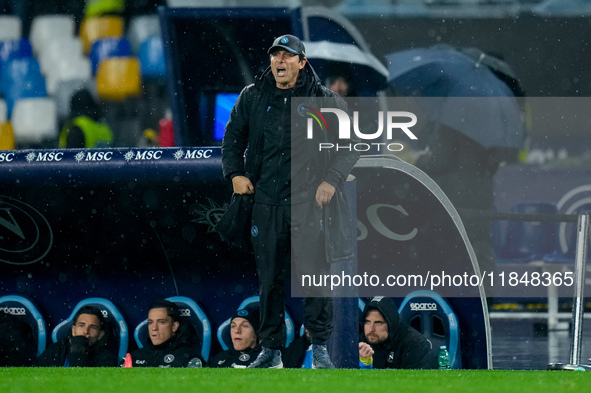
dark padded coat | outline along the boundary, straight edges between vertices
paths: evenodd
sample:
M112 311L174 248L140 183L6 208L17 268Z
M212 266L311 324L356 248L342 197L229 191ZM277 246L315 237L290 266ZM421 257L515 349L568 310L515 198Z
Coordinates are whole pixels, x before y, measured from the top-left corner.
M202 365L205 363L196 345L192 344L192 341L185 337L185 333L180 335L175 335L165 342L158 345L153 345L150 341L142 348L136 350L131 353L132 367L158 367L162 368L175 367L187 367L193 359L199 359Z
M221 352L214 356L209 363L209 366L213 368L244 368L251 364L262 350L260 346L256 346L245 351L237 351L232 348Z
M317 188L323 180L336 188L335 196L324 211L327 216L326 248L328 261L333 262L352 257L352 242L350 213L345 195L344 182L358 159L360 154L353 149L341 149L337 151L326 149L319 151L319 143L346 144L355 140L342 141L338 139L338 126L335 116L325 116L330 132L314 132L313 139L307 141L304 136L292 132L291 142L298 158L292 159L292 184L286 186L291 188L291 203L310 202L315 196ZM254 83L244 88L236 102L227 125L222 147L222 167L224 177L230 179L237 175L247 176L255 186L260 179L263 162L263 135L265 115L274 90L274 79L269 67ZM343 99L323 85L308 62L300 73L293 92L295 97L309 97L308 106L320 108L319 98L329 98L332 107L347 111L347 106ZM305 122L306 118L294 116L298 121ZM296 129L304 130L300 123ZM301 148L304 144L310 148ZM248 146L248 153L243 157Z
M74 337L69 337L50 345L38 358L38 366L43 367L112 367L119 366L115 349L110 347L109 342L106 336L101 339L93 346L89 347L87 338L83 336L78 336Z

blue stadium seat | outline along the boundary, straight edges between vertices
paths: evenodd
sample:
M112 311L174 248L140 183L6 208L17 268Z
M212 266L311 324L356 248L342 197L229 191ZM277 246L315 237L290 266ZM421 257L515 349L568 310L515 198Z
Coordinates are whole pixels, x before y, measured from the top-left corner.
M4 64L0 71L0 90L4 95L10 86L15 80L18 81L25 79L29 74L41 74L40 70L40 66L37 60L32 57L24 57L20 58L11 58Z
M79 302L74 308L70 316L55 327L52 333L52 341L57 342L67 337L71 334L71 327L76 314L81 307L89 305L97 307L102 311L105 321L105 326L110 326L112 335L118 346L118 359L124 359L127 353L128 343L128 330L127 325L120 312L111 301L103 298L89 298Z
M32 302L25 298L17 295L8 295L6 296L0 297L0 312L8 313L17 317L31 327L33 333L33 337L35 341L34 346L36 350L35 356L42 354L46 347L46 325L44 320L37 308L33 304Z
M432 343L432 352L437 355L441 345L446 345L450 355L451 365L451 369L461 369L462 365L462 360L460 344L460 334L458 320L455 314L449 305L440 295L435 292L427 290L418 290L407 295L402 302L399 308L400 321L409 325L418 331Z
M528 262L536 260L542 260L545 255L553 253L556 249L557 241L557 224L553 222L509 221L507 224L506 233L503 238L502 245L497 251L497 262ZM512 213L539 214L556 214L557 210L556 205L551 203L543 203L529 202L516 204L511 210Z
M20 39L14 40L0 41L0 70L3 66L3 64L13 59L22 58L27 58L33 56L32 52L32 48L30 43L28 39Z
M574 263L575 258L577 235L577 223L560 223L558 233L559 242L557 242L555 251L544 256L544 262L553 263ZM591 211L591 203L584 203L565 212L567 214L581 214L587 211ZM588 242L587 261L591 260L591 248Z
M164 80L166 77L166 68L163 44L162 38L158 36L152 36L144 40L141 44L138 52L138 56L141 66L142 77L148 80Z
M92 74L95 75L99 65L102 60L109 57L131 56L131 47L130 43L127 39L119 37L109 37L107 38L99 39L92 44L91 50L89 56L91 63Z
M230 326L231 322L231 317L220 325L217 331L217 335L218 341L224 350L227 350L231 344ZM294 326L293 321L286 309L285 314L286 339L285 346L286 347L293 341L294 337ZM259 296L253 296L244 300L239 306L236 310L240 310L251 304L258 305L260 299Z
M364 301L360 298L358 300L358 306L361 312L365 309L365 305L366 305Z
M39 64L35 58L30 57L12 59L5 63L1 70L0 79L0 91L5 99L9 116L11 116L15 102L22 98L27 98L46 97L47 93L45 80L40 71Z
M209 358L211 347L211 326L209 320L203 311L196 302L189 298L181 296L176 296L165 299L177 304L181 312L181 316L188 325L195 327L195 332L199 337L199 344L201 348L201 355L206 362ZM149 341L147 319L138 324L135 329L134 333L135 341L140 349Z

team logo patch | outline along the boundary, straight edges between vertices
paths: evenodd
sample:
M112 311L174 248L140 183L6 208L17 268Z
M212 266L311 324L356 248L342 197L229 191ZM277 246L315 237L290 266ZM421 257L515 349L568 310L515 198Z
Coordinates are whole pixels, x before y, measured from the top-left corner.
M290 41L287 39L289 38L285 37L283 38L282 38L280 42L284 44L285 44Z
M251 236L253 237L257 237L258 235L258 227L255 225L254 224L251 228Z
M249 314L248 310L242 309L237 312L237 315L241 317L247 316Z
M173 362L175 358L174 355L170 354L164 356L164 362L168 364Z
M394 359L394 352L391 352L388 356L387 362L389 363L393 363Z
M0 263L4 263L12 265L25 265L32 264L41 260L49 253L52 248L54 239L52 229L46 217L32 206L20 201L7 196L0 195Z
M250 355L246 354L242 354L239 358L240 361L245 362L249 360L250 360Z

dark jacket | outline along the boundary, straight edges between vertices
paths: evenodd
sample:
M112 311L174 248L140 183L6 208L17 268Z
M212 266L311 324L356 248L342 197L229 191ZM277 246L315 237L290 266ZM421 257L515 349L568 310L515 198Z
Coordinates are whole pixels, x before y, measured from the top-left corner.
M159 367L163 368L174 367L187 367L190 361L197 358L201 361L201 364L205 364L196 346L192 345L181 337L175 335L165 342L158 345L153 345L150 341L142 348L136 350L131 353L132 367Z
M43 367L113 367L118 366L118 362L116 350L110 347L109 342L106 336L101 339L94 345L89 347L87 338L83 336L75 336L66 338L56 343L51 344L38 358L38 366Z
M401 323L396 305L392 299L383 297L385 298L375 298L366 305L361 317L362 328L368 313L373 310L379 311L388 325L388 338L383 342L376 344L369 344L374 351L373 360L373 368L382 369L388 368L399 369L433 369L438 368L437 358L432 351L431 343L417 331L408 325ZM362 341L367 342L364 334L362 332Z
M36 355L37 349L31 326L16 316L9 313L0 312L0 367L10 367L33 366L36 360Z
M346 144L351 141L338 140L338 126L335 115L326 116L329 132L315 132L312 139L307 140L303 131L305 127L297 127L298 132L291 132L290 142L293 149L291 164L291 178L286 182L280 181L279 188L276 192L280 197L285 195L285 190L290 191L290 201L283 199L275 204L283 204L309 202L314 200L317 188L323 180L334 186L336 190L335 197L325 210L338 225L328 226L327 249L329 261L337 261L351 256L352 250L343 246L351 244L351 232L343 229L343 225L352 225L344 191L344 182L358 159L360 154L354 150L341 149L337 151L325 149L319 152L319 143ZM268 127L266 114L278 94L272 74L269 67L254 83L243 89L231 113L222 145L222 166L224 177L230 179L237 175L246 175L255 186L255 202L272 203L257 195L257 184L262 176L275 176L277 173L262 173L263 161L274 160L274 156L269 157L269 148L263 146L265 138L264 131ZM291 97L310 97L309 106L319 108L318 98L329 98L332 102L331 106L347 111L346 102L335 93L323 86L308 62L300 73L297 81L291 92ZM271 184L270 179L262 178L262 184ZM263 190L262 194L271 194L270 190ZM303 124L306 118L296 118ZM248 146L248 152L244 160L244 153Z
M243 352L234 350L233 348L221 352L214 356L209 363L209 367L216 368L242 368L246 367L252 363L256 358L261 351L261 347L257 345L253 348Z

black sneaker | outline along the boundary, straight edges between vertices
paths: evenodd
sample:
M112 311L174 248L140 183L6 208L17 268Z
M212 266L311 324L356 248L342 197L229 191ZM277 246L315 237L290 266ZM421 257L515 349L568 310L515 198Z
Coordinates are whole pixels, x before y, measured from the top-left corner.
M277 349L265 348L264 347L257 357L247 368L260 368L279 369L283 368L282 358L281 355L281 351Z
M331 361L329 354L328 354L326 345L313 344L312 351L312 369L335 369L334 365Z

